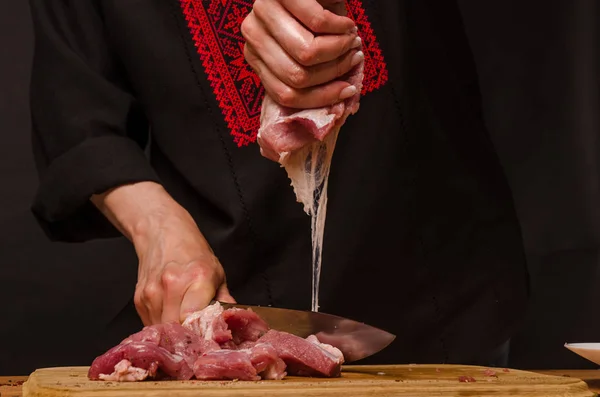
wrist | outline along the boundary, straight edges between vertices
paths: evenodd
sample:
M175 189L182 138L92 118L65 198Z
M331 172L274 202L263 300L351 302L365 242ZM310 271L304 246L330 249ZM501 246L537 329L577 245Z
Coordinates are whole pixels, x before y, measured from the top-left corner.
M172 218L191 217L188 212L171 197L162 185L152 182L142 182L133 184L120 186L100 195L92 196L92 201L115 226L137 247L149 239L151 235L171 222Z

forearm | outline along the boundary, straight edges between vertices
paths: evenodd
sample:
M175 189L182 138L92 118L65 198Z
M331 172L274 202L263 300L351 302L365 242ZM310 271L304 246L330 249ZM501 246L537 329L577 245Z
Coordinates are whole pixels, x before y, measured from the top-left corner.
M142 182L138 183L120 186L99 195L92 196L91 201L122 234L135 244L146 238L151 231L165 224L170 217L190 217L186 210L177 203L160 184L153 182Z

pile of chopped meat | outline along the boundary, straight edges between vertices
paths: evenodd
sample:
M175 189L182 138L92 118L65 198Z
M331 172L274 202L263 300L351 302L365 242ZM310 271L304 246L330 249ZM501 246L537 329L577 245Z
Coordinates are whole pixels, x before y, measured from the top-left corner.
M94 360L88 372L88 377L93 380L132 381L176 379L181 380L241 380L282 379L287 375L325 377L339 377L344 358L342 352L331 345L323 344L313 335L305 339L269 328L268 324L250 309L233 308L225 310L218 302L189 316L183 324L172 323L149 326L125 339L119 344Z

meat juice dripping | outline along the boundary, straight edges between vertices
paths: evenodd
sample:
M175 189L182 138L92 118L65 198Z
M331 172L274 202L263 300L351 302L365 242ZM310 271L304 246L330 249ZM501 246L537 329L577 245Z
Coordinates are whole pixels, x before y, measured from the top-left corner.
M319 308L319 289L322 264L322 250L328 198L327 192L331 163L340 127L335 127L322 142L317 142L307 146L289 156L284 164L299 202L304 205L304 211L311 216L312 269L312 289L311 310L317 312Z
M261 137L279 154L279 162L286 170L298 202L304 204L304 210L311 218L312 266L312 311L319 311L319 290L322 262L322 249L327 206L327 189L332 156L340 129L349 115L357 113L364 74L364 61L353 67L341 80L345 80L356 87L358 94L345 100L341 109L339 104L322 108L296 111L280 107L266 94L261 111L261 126L258 133L259 145ZM285 126L284 131L302 142L304 134L297 133L303 131L321 139L317 135L323 136L323 131L315 131L332 126L322 139L298 149L287 150L286 144L294 143L294 139L281 145L282 131L275 126ZM329 5L328 10L342 16L348 15L345 1L339 0ZM362 50L362 43L356 50Z

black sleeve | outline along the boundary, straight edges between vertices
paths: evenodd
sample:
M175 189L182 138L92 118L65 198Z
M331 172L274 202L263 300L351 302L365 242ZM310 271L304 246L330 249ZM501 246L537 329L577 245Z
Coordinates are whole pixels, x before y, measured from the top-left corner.
M97 0L30 0L35 36L35 49L30 90L30 100L33 132L32 136L34 156L40 177L40 183L31 209L50 239L64 241L83 241L95 238L119 236L118 232L89 201L90 196L123 184L144 181L160 182L144 153L148 138L148 126L142 110L128 89L124 72L110 46Z

